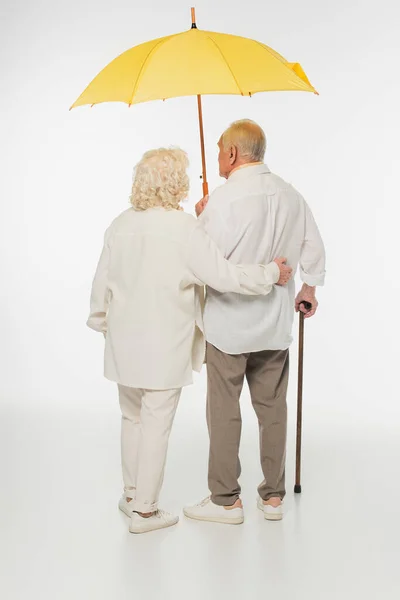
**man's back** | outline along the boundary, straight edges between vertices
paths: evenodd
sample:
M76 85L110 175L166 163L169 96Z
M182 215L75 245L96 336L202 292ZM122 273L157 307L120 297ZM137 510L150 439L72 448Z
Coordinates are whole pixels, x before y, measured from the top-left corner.
M247 166L232 173L226 184L215 191L201 217L204 227L228 259L236 264L251 263L267 264L277 256L286 256L289 264L295 272L300 263L302 280L309 285L322 284L324 273L324 251L322 241L309 208L299 193L290 185L269 171L265 164ZM295 288L293 279L286 288L276 287L265 297L241 297L237 294L221 294L208 288L205 314L205 328L207 341L226 353L235 354L288 348L291 342Z

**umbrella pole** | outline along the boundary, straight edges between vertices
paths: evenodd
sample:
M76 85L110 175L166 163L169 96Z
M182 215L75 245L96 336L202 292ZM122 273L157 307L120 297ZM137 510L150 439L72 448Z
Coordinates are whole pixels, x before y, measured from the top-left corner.
M201 95L197 95L198 111L200 138L202 162L203 197L208 196L208 186L206 168L205 148L204 137L203 121L202 108L202 102ZM195 8L191 7L191 13L192 29L197 29L196 20Z
M203 197L208 196L208 186L206 168L205 148L204 137L203 121L202 108L202 101L200 95L197 96L198 106L199 125L200 135L200 140L202 160L202 167L203 193Z

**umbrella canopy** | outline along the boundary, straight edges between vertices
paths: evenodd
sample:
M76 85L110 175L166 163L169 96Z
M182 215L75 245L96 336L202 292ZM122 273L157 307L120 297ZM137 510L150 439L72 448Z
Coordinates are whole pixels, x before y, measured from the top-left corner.
M316 92L299 63L290 63L269 47L257 41L242 37L200 30L194 27L190 31L153 40L132 48L115 59L98 74L72 106L93 105L105 102L122 102L130 105L155 100L162 100L182 96L213 94L234 94L249 96L258 92L275 91L297 91Z
M300 91L317 93L299 63L290 63L271 48L257 41L243 37L200 30L196 26L194 9L192 7L192 26L190 30L177 34L153 40L134 47L122 54L110 63L97 75L72 106L94 105L106 102L122 102L131 105L154 100L164 100L175 97L197 95L199 119L203 177L203 194L208 194L204 141L201 95L216 94L228 94L248 96L259 92L276 91Z

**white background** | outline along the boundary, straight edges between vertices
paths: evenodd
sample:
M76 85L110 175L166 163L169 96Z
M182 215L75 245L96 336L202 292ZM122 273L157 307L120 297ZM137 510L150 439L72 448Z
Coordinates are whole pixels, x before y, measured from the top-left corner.
M40 498L41 520L51 530L59 519L58 503L67 498L61 509L84 507L76 538L66 541L67 548L83 547L92 498L108 498L107 510L92 525L101 546L101 529L112 511L119 494L118 411L114 386L102 379L103 340L85 327L91 282L101 248L104 231L114 217L127 207L133 166L147 149L178 144L190 155L191 194L185 210L190 211L201 196L200 167L196 100L187 98L128 107L119 103L67 111L86 85L113 57L141 42L190 28L190 4L179 0L149 2L90 0L2 1L0 9L0 122L1 126L0 221L1 315L0 439L4 489L5 551L18 565L22 544L32 544L26 558L39 553L42 566L53 556L53 582L56 587L66 556L56 557L40 537L41 529L25 529L19 519L37 520L33 500ZM272 170L293 183L308 200L320 227L328 252L327 286L319 292L320 312L307 325L306 340L304 477L308 476L321 518L336 519L337 502L362 511L366 521L352 534L353 512L348 513L346 536L336 540L339 554L382 513L387 517L385 534L394 536L400 526L397 512L389 515L386 503L400 494L394 479L400 419L398 382L399 202L399 8L395 0L294 1L233 3L197 0L197 21L200 28L252 37L270 45L292 62L300 62L321 96L301 93L258 94L252 98L207 96L203 101L210 188L219 185L216 144L221 133L235 118L251 118L263 125L268 137L267 163ZM204 372L184 395L172 437L165 494L176 508L206 492L207 439L204 421ZM98 572L94 565L84 571L86 584L58 596L50 584L48 598L101 598L116 597L101 584L107 559ZM252 485L258 478L256 426L246 393L242 401L245 425L243 453ZM26 595L43 598L44 577L35 562L25 581L9 570L7 600ZM388 584L389 556L380 555L380 576L367 566L368 554L358 565L364 581L363 596L372 598L379 578ZM294 346L290 392L289 493L292 488L296 350ZM158 565L147 542L146 564L169 570L170 553ZM276 570L283 575L276 589L284 592L289 568L283 557ZM135 586L126 573L115 575L119 592ZM370 543L378 553L389 543L375 531ZM221 535L219 554L229 553L231 540ZM303 585L308 586L316 570L303 568ZM134 552L131 536L117 552ZM145 586L145 579L140 582L147 597L162 597ZM326 565L321 585L335 576ZM247 547L250 554L263 553L266 546ZM341 598L353 597L347 584L341 591ZM339 597L315 590L315 598ZM333 515L323 509L329 495ZM350 569L346 581L360 581ZM188 581L205 567L198 555L199 566ZM220 565L215 561L210 572L217 576ZM311 528L316 513L308 506ZM213 599L212 589L197 590ZM215 597L229 597L222 587ZM377 505L364 507L370 497ZM47 515L49 501L55 512Z

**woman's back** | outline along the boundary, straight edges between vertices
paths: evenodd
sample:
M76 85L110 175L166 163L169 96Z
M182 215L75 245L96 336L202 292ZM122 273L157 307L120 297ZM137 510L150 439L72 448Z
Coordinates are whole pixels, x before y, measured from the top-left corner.
M168 211L161 208L155 208L144 211L127 210L112 223L107 235L110 255L109 262L108 283L110 291L106 361L110 365L105 375L113 380L119 372L119 379L124 379L127 385L147 388L150 378L153 389L186 385L192 381L191 350L196 313L194 285L184 287L183 283L187 274L187 256L191 235L197 224L193 217L181 211ZM174 357L177 363L184 357L184 376L182 381L175 381L172 367L167 362ZM120 373L125 371L129 376L129 381Z

